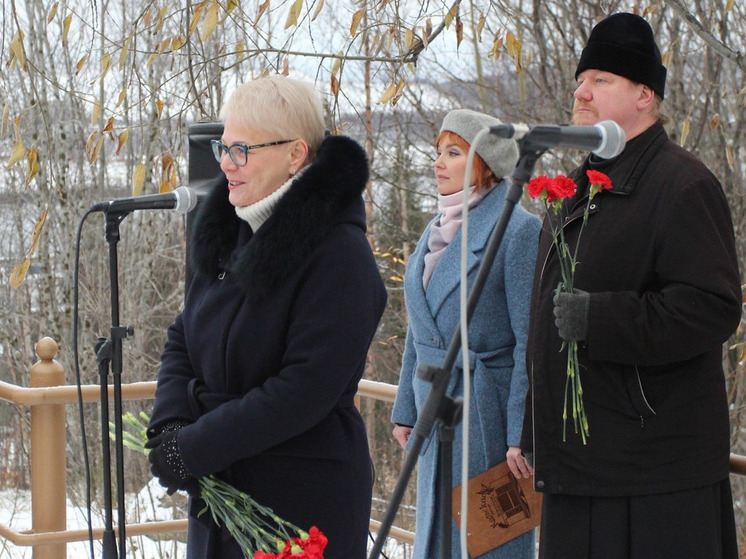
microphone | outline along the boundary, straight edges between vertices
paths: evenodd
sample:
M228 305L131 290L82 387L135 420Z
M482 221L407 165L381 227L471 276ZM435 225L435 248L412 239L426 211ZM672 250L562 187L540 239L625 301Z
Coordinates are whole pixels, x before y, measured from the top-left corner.
M185 186L181 186L173 191L165 193L125 198L116 199L106 202L97 203L91 209L91 211L102 211L108 213L128 213L136 210L151 209L162 209L175 210L180 213L188 213L196 207L198 200L198 195L194 190Z
M521 145L545 149L560 146L577 148L591 151L605 160L619 155L624 149L626 142L626 136L622 128L615 121L607 120L591 126L504 124L490 127L490 133L499 137L517 139Z

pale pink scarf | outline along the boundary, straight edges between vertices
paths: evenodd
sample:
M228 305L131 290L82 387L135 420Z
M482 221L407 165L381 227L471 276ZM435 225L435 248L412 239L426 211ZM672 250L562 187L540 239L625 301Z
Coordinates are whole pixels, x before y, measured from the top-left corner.
M459 230L463 221L462 216L463 193L460 191L449 195L438 195L438 208L440 212L440 218L431 225L428 241L429 252L424 256L423 286L426 288L430 278L445 249L454 238ZM468 202L469 211L479 203L489 190L484 188L475 193L475 187L471 187Z

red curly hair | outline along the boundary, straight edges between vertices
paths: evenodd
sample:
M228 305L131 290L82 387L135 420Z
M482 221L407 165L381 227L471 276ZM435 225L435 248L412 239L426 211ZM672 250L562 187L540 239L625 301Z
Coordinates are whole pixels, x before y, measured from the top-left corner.
M471 178L477 192L484 188L488 187L496 181L494 174L481 157L475 152L473 160L473 165ZM471 146L461 137L451 131L443 131L437 136L435 144L436 148L443 143L452 144L460 148L467 154Z

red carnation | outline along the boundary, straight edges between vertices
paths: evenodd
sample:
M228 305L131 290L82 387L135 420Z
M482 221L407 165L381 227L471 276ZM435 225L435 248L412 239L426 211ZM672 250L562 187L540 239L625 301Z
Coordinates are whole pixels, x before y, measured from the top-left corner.
M598 190L607 189L612 189L612 185L611 180L606 174L596 171L592 170L588 170L587 174L590 184L598 187Z

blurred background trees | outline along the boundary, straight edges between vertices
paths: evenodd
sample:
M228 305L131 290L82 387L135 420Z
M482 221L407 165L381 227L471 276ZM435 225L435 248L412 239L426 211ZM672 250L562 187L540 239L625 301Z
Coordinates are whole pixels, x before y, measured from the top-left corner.
M435 207L434 140L444 113L461 106L491 113L507 122L564 123L570 119L576 62L592 26L610 12L634 11L646 17L653 27L668 70L665 106L670 137L702 158L720 179L731 204L742 269L746 269L746 157L743 144L746 92L745 65L746 16L742 2L723 0L605 0L595 3L542 0L389 0L345 2L338 0L188 0L184 3L150 0L2 0L0 99L3 114L0 141L0 379L23 385L37 339L50 335L61 344L60 359L74 383L73 340L74 286L79 281L79 361L82 383L99 382L93 346L99 336L109 336L110 318L108 256L101 214L82 219L93 203L117 197L164 192L188 183L188 126L216 120L222 103L236 85L268 73L281 73L313 82L324 100L330 129L353 136L367 147L373 172L367 195L371 241L389 292L389 304L370 352L366 378L396 384L407 320L401 289L406 260ZM166 328L180 308L185 278L186 221L172 212L136 212L122 222L120 250L121 321L136 331L124 341L124 383L155 379ZM363 403L377 469L376 510L384 510L404 456L390 435L389 405ZM0 447L4 447L0 484L26 485L27 417L4 403L0 407ZM733 451L746 453L744 405L744 332L742 328L723 349L731 404ZM82 443L76 409L69 412L70 493L82 493ZM584 155L573 149L555 149L541 157L535 174L568 172ZM99 422L97 405L85 409L93 473L101 469L95 443ZM131 455L130 486L141 486L149 475L144 465ZM745 480L733 479L740 526L744 524ZM399 524L414 528L405 506ZM80 270L76 279L75 257L80 234Z

